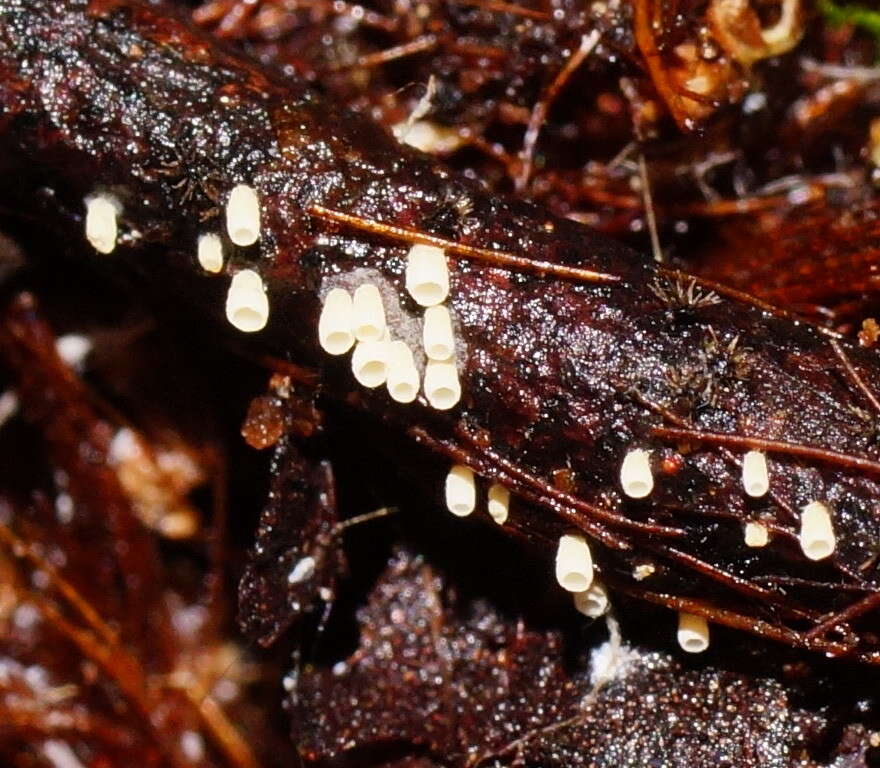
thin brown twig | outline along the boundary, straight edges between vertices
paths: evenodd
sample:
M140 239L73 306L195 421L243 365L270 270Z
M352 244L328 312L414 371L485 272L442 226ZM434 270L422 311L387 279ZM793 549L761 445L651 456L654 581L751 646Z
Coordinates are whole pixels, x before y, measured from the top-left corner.
M573 53L533 107L524 136L521 158L522 162L520 172L514 180L516 190L521 193L527 185L532 173L535 147L542 127L545 123L548 112L556 98L572 75L581 64L591 53L600 40L601 35L599 30L595 29L588 34L583 35L578 49Z
M770 453L777 453L791 455L837 465L849 470L858 470L880 476L880 462L824 448L752 436L710 432L698 430L662 427L654 427L651 431L656 437L678 440L690 440L696 442L705 442L733 447L760 450Z
M880 401L872 391L853 365L845 351L835 339L829 339L829 343L833 350L840 360L846 372L874 409L876 414L880 414Z
M506 252L480 248L459 243L436 235L398 226L327 208L317 204L312 204L306 209L310 214L323 219L347 225L365 231L410 243L420 243L444 249L448 253L458 255L464 258L483 262L514 271L591 283L613 283L620 282L621 276L598 272L582 268L531 259Z

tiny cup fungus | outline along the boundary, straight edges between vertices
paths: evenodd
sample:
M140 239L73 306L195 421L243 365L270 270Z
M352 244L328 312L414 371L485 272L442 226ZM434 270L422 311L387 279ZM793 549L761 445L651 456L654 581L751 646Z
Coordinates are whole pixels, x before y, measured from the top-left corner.
M397 402L404 403L412 402L416 398L419 388L419 374L415 365L412 352L407 344L401 340L396 340L390 343L388 350L388 364L386 385L390 397Z
M595 579L588 589L573 594L573 602L577 611L590 618L597 618L605 614L608 609L609 603L609 599L607 591L604 585Z
M556 553L555 570L557 581L566 591L578 593L588 590L593 581L593 568L591 552L586 541L582 536L574 534L565 534L560 537Z
M386 340L379 341L368 341L358 342L354 350L351 361L352 370L355 378L361 385L370 388L375 388L386 382L388 371L388 357L390 343Z
M746 546L754 548L761 548L766 546L769 541L769 532L766 526L760 522L752 521L748 521L744 527L744 541Z
M101 254L110 254L115 250L118 233L118 217L122 207L119 202L113 195L102 193L90 197L86 202L86 209L85 234L90 244Z
M816 561L829 557L834 551L836 546L836 540L829 507L825 503L818 501L813 501L802 508L800 519L799 541L803 552L809 559Z
M701 653L709 647L709 629L707 621L704 617L680 611L678 618L677 640L681 648L688 653Z
M459 517L469 516L474 510L476 505L476 487L475 478L472 470L464 465L454 465L448 473L445 483L445 499L447 507L451 513Z
M353 300L353 328L355 336L358 341L379 341L384 337L386 329L386 320L381 295L376 285L372 284L363 284L356 289Z
M405 278L406 288L414 300L421 306L428 307L440 304L447 298L449 289L449 281L448 268L444 251L437 247L419 244L412 246L408 254Z
M508 519L510 494L507 488L498 483L493 483L490 487L488 493L487 505L488 513L497 525L503 525Z
M749 496L757 498L765 495L769 489L769 478L766 457L763 452L752 450L745 454L742 464L742 481L744 490Z
M222 272L224 262L223 249L221 238L216 233L206 233L199 236L197 247L197 259L201 267L207 272L214 274Z
M423 386L426 397L433 408L440 410L447 410L453 407L459 401L461 394L461 388L458 376L457 367L453 357L448 360L438 361L429 359L427 362Z
M335 288L330 291L325 298L319 318L318 330L319 342L322 348L331 355L342 355L349 351L355 341L355 336L353 330L353 304L351 296L345 289Z
M450 314L447 308L441 304L426 308L424 315L423 336L423 342L426 355L432 360L441 361L451 358L455 352L455 346L454 337Z
M257 241L260 235L260 208L259 199L254 188L244 184L238 184L231 190L226 207L226 225L230 239L234 244L244 247L252 245Z
M267 322L269 314L269 306L267 293L261 277L258 273L250 269L244 269L233 276L227 295L226 304L226 312L227 318L232 325L239 330L249 333L258 331L264 328Z
M311 578L314 574L316 569L316 562L314 558L310 556L306 556L299 560L294 566L288 574L287 579L288 584L292 585L304 582Z
M647 497L653 489L654 482L650 462L650 453L643 449L633 449L628 451L622 463L620 474L620 481L622 489L628 497L638 499Z

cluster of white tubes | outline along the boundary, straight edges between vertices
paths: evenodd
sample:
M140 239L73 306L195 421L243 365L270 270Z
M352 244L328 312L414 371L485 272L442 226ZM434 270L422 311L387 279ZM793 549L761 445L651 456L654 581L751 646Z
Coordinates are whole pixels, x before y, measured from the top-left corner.
M449 291L449 277L447 261L443 250L433 246L417 244L412 246L408 254L405 276L406 289L415 302L425 308L423 323L423 346L427 360L425 372L424 388L425 396L431 406L439 410L448 410L458 403L461 393L456 360L454 335L451 315L443 302L447 299Z
M829 557L836 549L836 539L833 526L831 510L826 503L817 500L809 503L801 510L799 540L803 553L812 560L819 560ZM636 499L646 498L653 490L654 482L649 451L635 447L627 452L622 462L619 476L621 488L626 496ZM750 450L744 456L742 462L741 481L745 493L752 498L760 498L770 491L770 479L766 456L762 451ZM744 542L749 547L760 548L769 544L769 530L763 522L749 520L744 527Z
M357 287L353 297L344 288L334 288L326 295L318 323L318 336L321 347L332 356L345 354L354 346L352 369L355 379L365 387L374 388L386 383L390 398L405 404L416 399L421 384L427 402L436 409L447 410L459 402L461 391L455 357L455 341L451 315L442 303L448 295L449 285L448 270L444 253L441 249L417 244L410 249L406 273L406 289L418 304L426 307L422 329L422 343L426 360L424 378L421 382L413 351L404 341L391 339L380 291L376 285L366 284Z
M375 388L385 384L390 397L397 402L406 403L412 402L418 394L420 379L412 351L403 340L391 340L381 293L376 285L368 283L359 286L352 295L344 288L334 288L327 293L319 318L318 329L319 344L330 355L344 355L354 346L351 362L353 376L363 387Z
M475 476L472 470L464 465L456 464L451 467L445 482L445 500L448 510L453 514L459 517L465 517L473 513L476 508L477 498L477 489ZM510 501L510 494L508 489L499 483L493 483L488 490L487 497L487 510L493 521L499 525L503 525L508 517Z

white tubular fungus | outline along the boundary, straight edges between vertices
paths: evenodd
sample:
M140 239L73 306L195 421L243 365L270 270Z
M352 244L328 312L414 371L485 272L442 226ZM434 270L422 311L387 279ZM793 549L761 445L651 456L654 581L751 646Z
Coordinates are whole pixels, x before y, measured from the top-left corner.
M606 588L598 580L594 580L590 587L586 590L581 592L577 592L573 594L573 600L575 608L584 615L590 618L597 618L605 614L609 605L609 600Z
M799 539L802 550L807 558L816 561L826 558L834 552L836 545L836 540L829 507L821 501L813 501L802 508L800 519L801 523L799 534Z
M94 346L92 341L89 337L79 334L66 334L57 338L55 344L56 350L59 356L67 365L76 370L82 370L88 357L92 351Z
M766 494L769 489L769 478L766 457L763 452L752 450L745 454L742 465L742 481L744 490L749 496L757 498Z
M623 491L629 497L639 499L648 496L653 489L654 482L650 462L650 455L648 451L641 449L633 449L627 452L620 470L620 480Z
M236 273L233 277L227 294L226 307L227 318L232 325L239 330L250 333L258 331L265 327L269 314L269 308L268 297L262 279L258 273L250 269L246 269Z
M355 379L362 385L369 388L375 388L386 382L388 371L388 358L390 343L385 339L380 341L368 341L358 342L354 350L351 361L352 369Z
M448 268L444 251L438 247L416 244L409 250L405 278L406 288L415 301L422 306L428 307L442 303L448 296L449 284Z
M376 285L372 284L365 284L358 287L355 292L353 302L353 328L355 336L358 341L379 341L384 337L386 328L386 320L381 295Z
M11 390L5 390L0 396L0 428L16 414L19 408L19 398L15 391Z
M288 574L287 580L290 585L301 583L310 579L314 574L316 570L316 562L314 558L310 556L306 556L297 562Z
M423 335L423 343L426 354L430 359L439 361L446 360L452 357L455 351L454 337L450 314L447 308L441 304L427 308L424 314Z
M397 402L404 403L412 402L417 396L420 382L419 373L415 365L412 352L407 344L399 339L390 343L388 353L387 380L386 384L390 397Z
M318 328L319 342L322 348L331 355L342 355L349 351L355 340L353 329L353 302L351 296L345 289L335 288L330 291L325 298L319 318Z
M759 548L766 546L769 541L769 532L766 526L761 523L753 521L748 521L744 528L744 542L748 547Z
M221 238L216 233L206 233L199 236L197 247L197 258L200 265L206 272L216 274L222 271L224 262L223 249Z
M85 234L91 245L100 253L109 254L115 249L118 233L118 217L121 210L121 205L115 197L106 193L101 193L86 199L86 206Z
M508 518L510 494L507 488L498 483L493 483L490 487L488 492L487 507L489 514L497 525L503 525Z
M680 611L678 618L677 640L682 649L689 653L699 653L705 651L709 645L709 627L705 618Z
M441 361L431 360L427 361L423 386L426 397L433 408L440 410L447 410L453 407L459 400L461 396L461 389L454 357L448 360Z
M471 469L463 465L454 465L448 474L445 483L445 498L448 509L453 514L460 517L465 517L472 513L476 504L476 485L474 475Z
M226 226L231 241L235 244L241 246L250 246L258 240L260 233L260 207L257 192L250 186L240 183L231 190L226 207Z
M558 583L566 590L572 592L582 592L588 590L593 580L593 567L590 549L585 539L581 535L565 534L559 540L555 564L555 572Z

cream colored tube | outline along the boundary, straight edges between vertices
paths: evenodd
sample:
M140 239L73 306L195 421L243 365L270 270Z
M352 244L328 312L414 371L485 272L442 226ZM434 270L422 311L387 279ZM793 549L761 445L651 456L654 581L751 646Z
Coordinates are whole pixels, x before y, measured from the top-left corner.
M261 278L258 273L248 268L237 273L233 277L227 294L226 307L226 314L229 321L236 328L244 332L256 332L265 327L269 314L269 308L268 297Z
M226 225L230 239L234 244L244 247L252 245L257 241L260 235L260 207L259 200L256 190L248 185L239 184L231 190L226 207Z
M558 583L566 590L572 592L583 592L589 588L593 580L593 567L591 554L588 544L582 536L574 534L565 534L559 538L555 564L555 572Z

